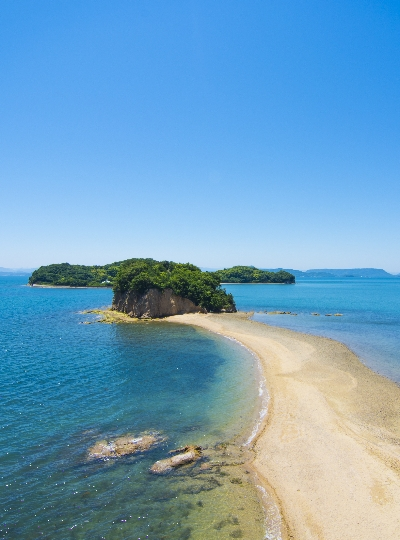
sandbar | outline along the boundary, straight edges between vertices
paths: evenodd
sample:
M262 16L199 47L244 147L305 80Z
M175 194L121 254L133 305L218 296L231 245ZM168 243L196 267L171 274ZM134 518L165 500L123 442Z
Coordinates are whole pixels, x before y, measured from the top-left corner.
M247 313L232 314L195 314L175 316L165 319L169 322L194 325L236 339L256 354L260 360L270 396L269 411L253 443L254 457L253 466L261 483L275 497L282 515L282 537L293 540L400 540L400 388L393 382L367 368L345 345L336 341L270 326L250 320Z

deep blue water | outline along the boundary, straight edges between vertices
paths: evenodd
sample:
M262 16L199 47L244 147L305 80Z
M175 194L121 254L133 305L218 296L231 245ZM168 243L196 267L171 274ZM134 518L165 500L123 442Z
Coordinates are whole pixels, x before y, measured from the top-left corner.
M166 457L168 450L188 444L200 444L211 451L210 459L219 459L215 444L242 440L247 437L258 413L259 372L254 358L246 349L222 337L191 327L158 322L114 325L81 323L94 321L96 316L81 314L82 310L110 305L112 291L101 289L46 289L25 287L22 277L2 277L0 281L0 371L1 385L0 462L1 538L100 539L262 538L264 534L264 515L255 489L251 482L230 481L241 472L228 468L201 471L199 464L161 478L147 472L154 461ZM149 430L160 432L168 439L163 445L141 455L109 461L87 461L87 449L97 441L127 434L136 435Z
M347 279L332 280L300 280L294 285L224 285L228 292L233 293L238 309L255 312L254 319L269 324L299 331L333 338L346 344L359 356L364 363L376 371L400 383L400 279ZM268 315L263 311L291 311L298 315ZM324 316L341 312L342 317ZM320 316L312 316L313 312L320 313Z

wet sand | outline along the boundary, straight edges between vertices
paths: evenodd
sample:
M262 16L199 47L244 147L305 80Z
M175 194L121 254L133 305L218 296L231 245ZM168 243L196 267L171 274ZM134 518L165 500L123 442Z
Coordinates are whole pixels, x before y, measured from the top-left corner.
M343 344L330 339L307 335L250 321L245 313L214 315L191 314L171 317L166 321L195 325L236 339L255 353L260 358L270 395L269 411L253 444L255 458L252 464L265 488L273 494L280 508L283 524L282 538L298 540L398 540L400 536L400 388L394 383L370 370Z

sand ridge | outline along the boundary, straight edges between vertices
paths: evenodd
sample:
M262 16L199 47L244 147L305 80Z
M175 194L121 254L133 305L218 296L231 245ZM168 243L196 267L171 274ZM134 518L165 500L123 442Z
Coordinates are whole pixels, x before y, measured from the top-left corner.
M255 353L261 361L270 395L269 412L254 443L255 458L253 464L259 478L274 495L280 507L283 520L283 536L295 540L398 540L400 536L400 388L394 383L370 370L344 345L333 340L294 332L249 320L248 313L231 314L194 314L170 317L166 321L195 325L236 339Z

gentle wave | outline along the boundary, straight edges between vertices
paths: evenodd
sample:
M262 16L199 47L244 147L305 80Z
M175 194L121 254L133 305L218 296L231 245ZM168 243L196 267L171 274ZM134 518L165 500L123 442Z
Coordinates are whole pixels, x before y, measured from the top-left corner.
M244 348L255 358L260 380L258 390L258 395L261 399L261 403L259 411L258 418L253 428L249 437L246 441L243 446L249 446L254 439L257 435L261 427L263 421L265 417L268 413L270 398L267 388L266 381L263 371L261 361L257 355L250 349L237 339L231 337L219 332L214 332L229 340L234 342Z
M256 487L260 491L262 499L264 504L265 512L265 540L282 540L281 529L281 518L279 510L274 500L271 496L263 486L257 484Z

